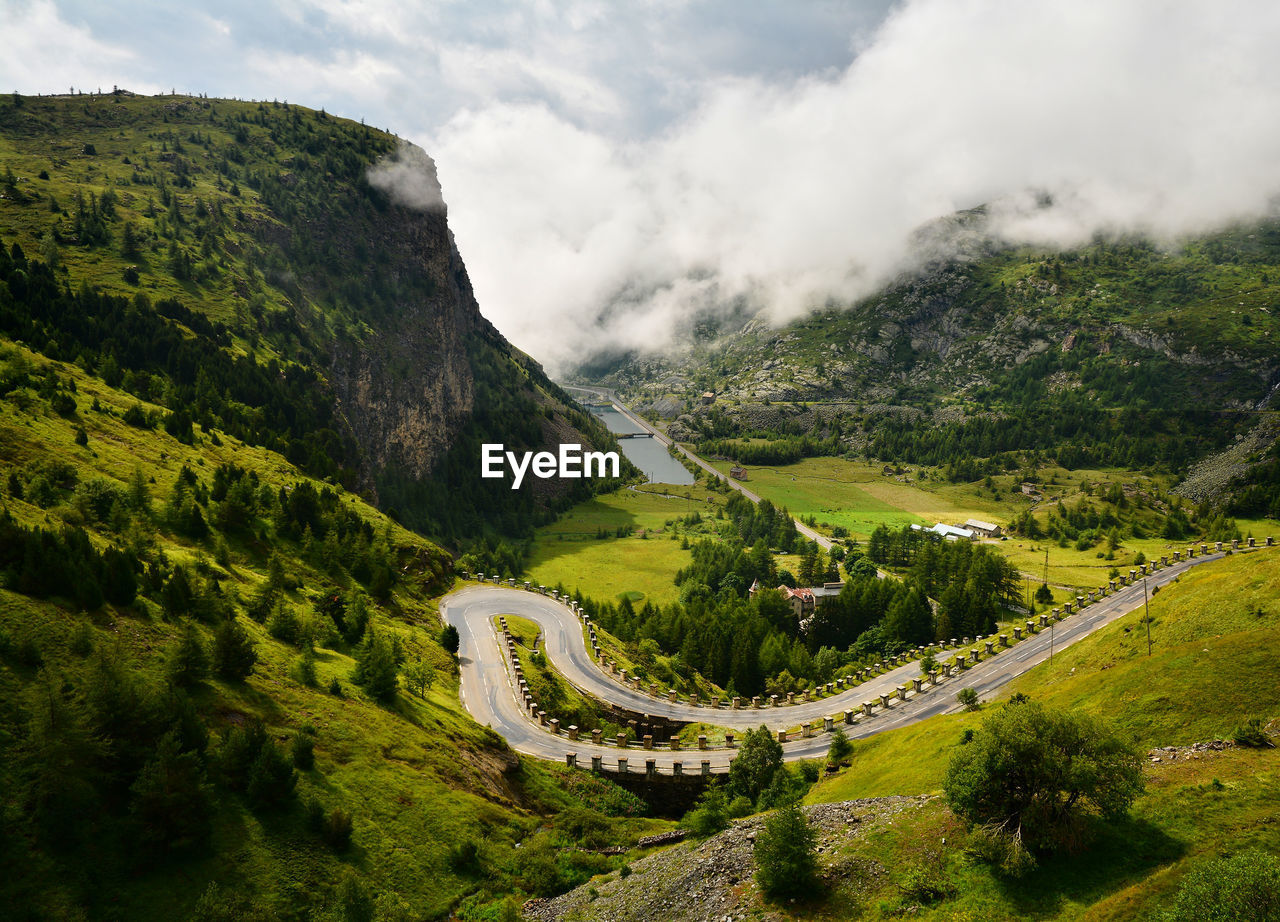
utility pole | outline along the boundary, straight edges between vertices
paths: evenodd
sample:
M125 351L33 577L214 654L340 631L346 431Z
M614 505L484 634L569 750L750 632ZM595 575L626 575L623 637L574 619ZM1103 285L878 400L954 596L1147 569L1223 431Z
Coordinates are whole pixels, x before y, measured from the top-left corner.
M1143 580L1144 596L1144 609L1146 625L1146 629L1148 648L1148 656L1150 656L1152 651L1152 646L1150 629L1149 600L1147 590L1147 581L1145 577Z

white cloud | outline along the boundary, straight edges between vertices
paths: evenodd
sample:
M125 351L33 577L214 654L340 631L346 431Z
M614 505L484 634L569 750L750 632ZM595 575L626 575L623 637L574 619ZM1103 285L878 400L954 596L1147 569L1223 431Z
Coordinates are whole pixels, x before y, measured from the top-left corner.
M484 312L515 342L555 368L601 346L663 348L691 309L744 297L785 320L831 297L850 299L869 292L911 263L911 234L928 221L977 204L994 202L998 228L1011 238L1070 246L1098 230L1137 230L1171 237L1260 212L1280 189L1280 60L1268 40L1280 32L1280 8L1266 2L1240 2L1224 7L1185 3L1081 0L1067 7L1014 0L914 0L895 13L846 69L796 80L720 77L703 83L700 106L660 136L629 143L577 125L547 106L498 104L458 114L430 142L451 207L451 221ZM1051 209L1029 208L1033 192L1053 193Z
M368 181L373 187L386 191L394 201L411 208L426 211L442 211L445 207L436 173L435 164L422 148L403 142L398 149L378 162L368 173Z
M73 86L82 91L108 90L114 85L126 85L120 75L127 72L137 55L132 50L98 40L85 26L65 21L52 0L34 0L30 2L9 2L0 3L0 35L4 35L5 61L2 69L7 89L28 93L64 93ZM159 92L161 88L152 84L141 85L134 81L127 88L142 92Z

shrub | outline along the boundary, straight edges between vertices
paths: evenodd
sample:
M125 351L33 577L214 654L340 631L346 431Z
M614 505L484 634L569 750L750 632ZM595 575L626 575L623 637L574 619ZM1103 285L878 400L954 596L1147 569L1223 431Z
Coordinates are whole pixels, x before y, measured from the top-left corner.
M1174 899L1172 908L1163 918L1168 922L1280 922L1280 867L1273 857L1256 850L1230 857L1214 859L1200 864L1186 875Z
M291 759L295 768L301 771L310 771L315 765L314 751L314 740L311 734L303 730L294 735L291 745Z
M697 837L704 838L714 835L727 827L729 823L729 805L723 788L718 784L712 784L704 792L693 809L688 812L681 821L681 826Z
M1235 729L1233 736L1234 741L1237 745L1256 748L1271 748L1275 745L1270 739L1265 729L1266 723L1262 717L1253 717Z
M737 796L730 801L728 809L728 815L730 819L736 819L748 816L754 812L754 808L752 802L746 796Z
M980 706L979 697L975 689L971 688L963 688L956 694L956 699L966 710L971 712L979 710Z
M837 727L832 734L828 757L828 763L833 766L841 764L852 755L853 746L843 728Z
M327 844L336 852L343 852L350 846L353 827L352 816L340 807L334 807L325 818L322 835Z
M480 869L480 846L475 840L465 839L450 846L446 858L449 868L459 874L472 874Z
M816 879L815 834L798 805L793 803L782 807L766 822L764 829L756 839L753 852L757 868L756 877L764 894L774 899L803 896L813 885Z
M311 646L307 645L300 656L295 662L290 674L300 684L310 688L316 687L318 683L314 651Z
M956 887L945 878L937 864L917 864L910 866L898 886L904 901L911 904L927 905L949 897L955 893Z

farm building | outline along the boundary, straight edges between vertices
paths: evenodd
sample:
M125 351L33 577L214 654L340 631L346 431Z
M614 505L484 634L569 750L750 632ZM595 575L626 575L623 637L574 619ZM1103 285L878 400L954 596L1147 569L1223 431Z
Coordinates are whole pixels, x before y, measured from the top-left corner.
M984 537L993 538L1000 538L1002 534L1001 526L975 519L970 519L965 522L965 528L970 530Z

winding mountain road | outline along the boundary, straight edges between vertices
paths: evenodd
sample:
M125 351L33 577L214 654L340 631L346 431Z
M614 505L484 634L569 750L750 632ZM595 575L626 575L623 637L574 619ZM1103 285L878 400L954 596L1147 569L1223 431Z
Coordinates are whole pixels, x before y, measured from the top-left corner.
M598 666L587 647L584 625L567 605L535 592L492 585L472 585L446 596L439 605L443 619L458 628L462 702L475 719L501 734L517 752L562 763L570 753L585 767L597 756L603 770L617 770L619 757L627 759L629 771L645 771L644 761L652 759L659 774L672 774L676 762L690 774L701 771L704 759L710 772L725 772L737 749L645 750L635 743L624 750L613 745L593 744L589 738L570 741L563 730L557 736L528 716L518 700L495 620L502 615L515 615L534 621L542 630L545 652L554 668L580 691L636 713L721 726L739 731L763 725L779 731L809 722L816 724L812 737L789 740L783 747L787 761L822 757L830 745L822 719L833 716L851 738L863 738L957 709L956 692L973 687L983 698L1062 649L1143 605L1144 591L1141 579L1008 647L932 687L924 684L922 691L855 717L851 725L842 722L843 715L921 675L918 662L909 663L827 698L788 706L733 709L725 705L717 709L657 698L621 684ZM1173 563L1146 577L1149 590L1169 584L1189 568L1223 557L1219 552Z

